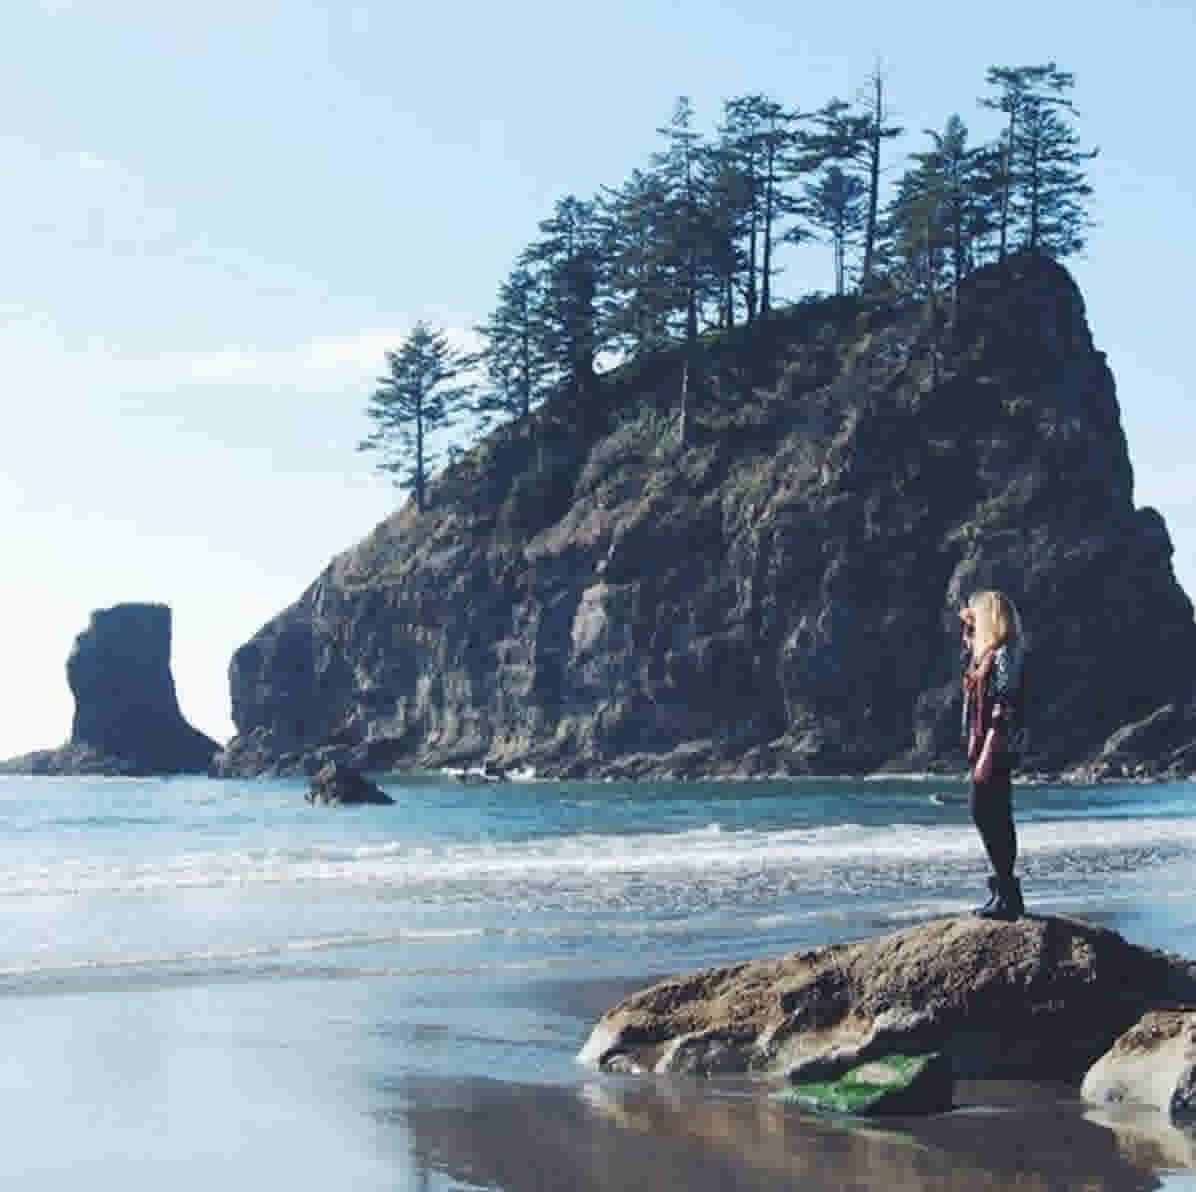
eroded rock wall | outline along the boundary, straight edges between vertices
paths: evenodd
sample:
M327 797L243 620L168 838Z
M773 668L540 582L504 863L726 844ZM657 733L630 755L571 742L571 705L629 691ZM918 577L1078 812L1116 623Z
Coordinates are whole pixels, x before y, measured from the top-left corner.
M683 450L675 435L681 361L664 355L611 375L581 421L556 406L490 437L436 483L427 513L406 507L333 562L300 599L236 652L229 673L236 738L219 762L220 773L310 769L331 757L371 767L488 760L560 774L763 773L959 768L959 694L954 609L977 587L1000 586L1020 604L1031 640L1029 768L1055 771L1099 757L1108 737L1164 708L1190 705L1196 648L1192 605L1173 577L1168 531L1157 511L1133 507L1133 478L1111 373L1092 341L1078 288L1059 265L1029 256L969 278L954 327L917 305L808 304L779 318L749 343L741 333L711 344ZM1166 749L1196 766L1196 724L1177 715Z

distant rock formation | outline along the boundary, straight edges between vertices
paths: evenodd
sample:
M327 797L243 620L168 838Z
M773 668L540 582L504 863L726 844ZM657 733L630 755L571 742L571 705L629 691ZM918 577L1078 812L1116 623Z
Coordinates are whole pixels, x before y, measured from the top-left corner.
M206 772L212 757L221 746L188 724L180 712L170 667L171 637L171 609L165 604L125 603L93 612L88 627L78 635L66 665L68 682L76 703L70 741L59 749L38 751L2 764L5 771L41 774L73 773L141 775Z
M830 1081L861 1064L895 1055L941 1051L950 1057L956 1076L1075 1080L1148 1009L1196 997L1196 963L1130 944L1114 931L1057 916L1029 916L1010 924L969 916L937 920L871 939L678 977L632 996L601 1017L580 1055L582 1062L618 1072L753 1073L784 1075L794 1082Z
M368 804L385 805L395 803L392 798L354 769L330 760L313 776L306 799L313 804L340 805Z
M805 304L704 342L700 383L691 384L685 448L676 442L682 355L647 356L607 375L583 404L564 397L486 439L435 482L425 514L410 504L333 562L300 599L235 652L229 671L235 738L217 763L217 773L309 773L327 755L361 766L533 765L541 776L857 773L881 770L961 770L955 608L977 588L1001 587L1020 604L1031 640L1028 771L1143 775L1196 772L1196 622L1171 568L1172 545L1161 515L1133 505L1133 477L1112 376L1088 329L1081 293L1062 266L1024 254L967 278L953 326L920 302L835 299Z

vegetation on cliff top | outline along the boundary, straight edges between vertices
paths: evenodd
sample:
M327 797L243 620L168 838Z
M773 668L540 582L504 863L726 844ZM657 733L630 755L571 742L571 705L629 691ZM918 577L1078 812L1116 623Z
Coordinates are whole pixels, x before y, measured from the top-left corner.
M689 404L709 378L703 338L745 327L752 336L779 312L775 292L780 247L822 239L832 247L835 295L854 289L870 302L924 299L948 324L956 318L960 282L978 267L1023 249L1060 259L1081 250L1089 223L1084 165L1096 152L1081 150L1071 100L1074 76L1050 64L991 68L981 106L1001 113L1005 123L996 141L972 145L964 119L952 114L941 131L927 130L928 148L912 154L890 195L882 196L883 145L905 131L891 122L883 74L877 67L860 104L833 99L816 110L802 111L756 93L728 99L713 137L699 132L689 100L681 97L646 168L587 200L571 194L558 201L499 289L497 306L479 330L483 346L476 356L450 352L441 333L421 323L394 353L367 410L376 430L364 443L424 509L432 459L427 435L450 428L467 411L483 429L495 419L525 419L550 396L584 422L587 407L601 400L599 377L603 367L682 349L675 428L682 447L687 441Z

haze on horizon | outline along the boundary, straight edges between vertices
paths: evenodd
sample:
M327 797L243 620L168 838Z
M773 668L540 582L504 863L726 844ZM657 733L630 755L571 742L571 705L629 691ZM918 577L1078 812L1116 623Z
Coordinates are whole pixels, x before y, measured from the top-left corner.
M0 298L9 433L6 467L0 477L0 526L10 559L0 612L10 629L10 695L0 719L0 758L63 742L71 724L64 660L92 610L127 600L165 601L174 609L174 675L184 716L220 741L232 735L225 670L233 650L302 592L323 567L396 508L398 495L353 448L365 431L364 406L384 356L420 318L464 336L492 310L499 283L558 197L618 184L649 157L678 95L690 96L703 131L717 123L723 99L758 90L802 109L857 95L879 57L896 118L910 133L887 150L890 181L931 129L959 111L978 140L994 135L994 116L976 105L988 66L1053 61L1075 74L1082 140L1102 150L1090 169L1096 221L1085 256L1066 262L1083 290L1096 346L1109 354L1136 476L1135 503L1160 509L1172 535L1179 582L1196 594L1196 488L1189 459L1196 364L1188 342L1186 283L1195 273L1196 167L1185 152L1187 111L1181 98L1196 22L1188 3L1104 5L1099 22L1075 0L1049 7L1013 0L998 23L963 29L955 6L922 0L894 8L869 0L844 18L766 0L737 6L650 0L570 13L542 2L408 12L378 3L337 6L269 0L216 0L200 9L130 0L15 0L8 14L0 95L11 118L0 142L9 182L0 196L6 268ZM830 248L793 255L778 298L832 288Z

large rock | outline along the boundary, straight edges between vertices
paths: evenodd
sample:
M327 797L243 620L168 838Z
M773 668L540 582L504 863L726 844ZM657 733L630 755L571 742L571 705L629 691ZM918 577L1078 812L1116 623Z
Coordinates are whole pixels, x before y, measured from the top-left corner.
M434 483L426 513L408 505L332 563L301 597L235 652L228 671L237 736L220 762L221 773L310 772L312 753L331 747L366 770L398 765L533 764L541 775L859 772L960 767L956 605L978 587L999 586L1018 600L1031 636L1029 770L1056 772L1097 759L1112 735L1166 707L1192 707L1196 641L1192 604L1173 578L1169 533L1157 511L1132 505L1133 478L1111 373L1093 344L1080 293L1063 267L1023 255L966 279L958 323L945 330L918 304L811 303L777 315L766 327L710 338L689 414L690 443L680 451L675 434L682 356L647 357L607 376L584 404L564 398L493 434ZM1196 718L1177 717L1112 748L1136 773L1196 770Z
M395 800L351 767L329 761L313 776L306 799L313 804L340 805L370 804L383 805L393 804Z
M205 772L221 746L186 722L181 713L170 668L171 638L171 609L164 604L126 603L92 613L88 627L77 636L65 668L75 704L70 741L60 749L39 751L3 764L6 770L42 774L71 773L142 775Z
M1111 1048L1088 1070L1080 1091L1085 1099L1099 1105L1135 1105L1152 1107L1172 1116L1190 1117L1196 1113L1196 1009L1149 1012L1115 1041Z
M1111 779L1182 776L1196 771L1196 700L1184 707L1171 703L1161 706L1142 719L1123 726L1110 736L1095 758L1075 768L1069 776L1084 781Z
M599 1019L579 1057L583 1062L616 1071L784 1074L796 1082L833 1080L857 1065L894 1055L944 1051L959 1077L1076 1078L1149 1007L1196 996L1196 963L1131 945L1115 932L1065 918L1031 916L1009 924L969 916L937 920L885 936L676 978L630 997Z

